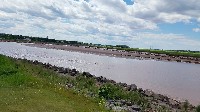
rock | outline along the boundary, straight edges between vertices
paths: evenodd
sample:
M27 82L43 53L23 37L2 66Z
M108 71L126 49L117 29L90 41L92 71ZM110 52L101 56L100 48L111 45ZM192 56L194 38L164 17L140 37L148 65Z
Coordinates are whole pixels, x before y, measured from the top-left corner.
M90 78L94 76L92 75L88 72L83 72L83 74L82 75L86 77L90 77Z
M137 90L137 86L134 84L130 84L132 85L128 85L126 89L129 91L136 91Z
M52 66L52 68L54 71L58 71L60 69L56 66Z
M111 103L107 102L105 103L105 107L110 109L110 104Z
M71 72L77 74L79 73L76 69L72 69Z
M128 101L124 100L120 100L120 101L122 105L126 105L126 102Z
M114 100L107 100L108 104L111 104L113 101Z
M130 112L137 112L139 111L132 110L127 111Z
M115 84L117 83L113 80L109 80L110 83Z
M72 72L77 72L77 70L76 69L72 69Z
M145 96L149 97L153 96L154 92L150 90L145 90L144 93Z
M115 104L115 106L122 106L122 105L121 101L116 101Z
M74 86L71 84L66 84L66 87L71 88Z
M64 74L70 73L71 69L67 68L64 69Z
M62 67L61 67L59 68L58 69L58 73L64 73L65 71L66 70Z
M66 68L63 73L66 73L64 74L69 73L69 75L74 76L76 76L79 72L75 69L70 70L69 68Z
M36 60L32 62L34 63L33 64L37 65L38 64L40 63Z
M133 103L129 101L130 102L126 102L127 107L128 106L132 106L133 104Z
M71 73L71 69L67 68L59 67L60 68L53 67L54 69L54 71L58 71L58 73L63 73L64 74Z
M123 87L127 87L127 84L125 83L120 82L117 84Z
M162 107L168 107L169 109L169 107L166 103L162 102L158 102L158 105Z
M76 76L77 73L75 72L71 72L70 75L72 76Z
M140 93L143 95L145 95L144 92L145 91L141 88L139 88L138 91Z
M129 106L129 111L132 112L136 111L137 112L141 111L141 107L137 105L131 105L133 106Z
M51 64L47 63L43 64L44 67L48 69L52 69L53 67Z
M180 109L181 108L181 104L175 100L171 99L169 99L169 104L171 107Z
M105 77L101 76L100 77L96 77L96 80L101 83L106 83L107 81L107 79Z
M114 104L110 104L109 107L111 109L112 109L116 106Z
M116 112L120 112L124 110L124 107L117 106L113 106L115 107L112 107L112 110Z
M159 94L157 94L153 93L153 98L159 100L163 102L169 102L169 98L166 96Z

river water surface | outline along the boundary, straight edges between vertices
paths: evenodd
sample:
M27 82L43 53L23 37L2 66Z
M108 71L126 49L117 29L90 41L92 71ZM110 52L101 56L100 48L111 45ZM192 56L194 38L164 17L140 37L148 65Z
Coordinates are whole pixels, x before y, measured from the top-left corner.
M153 90L154 92L166 95L176 99L183 100L187 99L188 100L195 105L200 104L200 64L193 64L172 62L168 62L149 60L142 60L121 58L104 56L75 52L65 51L61 50L49 49L42 48L30 47L16 43L12 43L0 42L0 54L2 54L18 58L25 58L31 60L36 60L58 66L63 67L75 68L80 71L85 71L89 72L94 75L99 76L103 76L107 78L112 79L118 82L124 82L128 84L136 84L140 88Z

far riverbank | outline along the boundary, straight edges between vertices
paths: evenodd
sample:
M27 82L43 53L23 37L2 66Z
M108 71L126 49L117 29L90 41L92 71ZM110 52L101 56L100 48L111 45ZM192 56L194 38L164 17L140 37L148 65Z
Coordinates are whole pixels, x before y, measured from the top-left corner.
M200 64L200 58L191 57L177 56L171 56L164 54L159 54L146 52L128 51L112 49L102 48L95 47L83 46L78 46L64 45L46 44L38 44L40 43L27 44L27 43L23 45L26 45L32 47L37 47L51 49L56 49L70 51L81 52L86 53L90 53L100 55L104 55L118 57L126 58L141 59L153 60L162 61L178 62L187 63Z

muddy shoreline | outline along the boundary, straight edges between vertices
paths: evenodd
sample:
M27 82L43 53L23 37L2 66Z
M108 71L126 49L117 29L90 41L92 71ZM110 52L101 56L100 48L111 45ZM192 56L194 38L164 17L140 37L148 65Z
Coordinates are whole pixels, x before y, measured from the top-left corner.
M163 61L187 63L200 64L200 58L189 57L177 56L171 56L164 54L159 54L144 52L131 51L129 52L121 50L110 49L102 48L93 47L83 46L78 46L62 45L44 44L38 44L34 43L32 44L22 44L24 45L32 47L37 47L41 48L54 49L70 51L75 52L89 53L99 55L103 55L115 57L128 58L133 59L137 59L144 60L142 59L149 60Z

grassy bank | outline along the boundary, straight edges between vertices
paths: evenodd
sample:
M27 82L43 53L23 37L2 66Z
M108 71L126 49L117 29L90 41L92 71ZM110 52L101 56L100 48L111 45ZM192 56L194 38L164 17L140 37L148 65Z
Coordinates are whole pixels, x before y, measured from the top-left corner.
M55 112L53 111L66 112L98 112L110 111L112 110L107 110L108 108L112 109L121 110L139 110L142 112L156 111L161 112L169 112L173 110L190 112L194 112L194 107L187 102L175 102L171 99L165 96L151 92L146 91L135 87L137 85L128 85L124 83L117 83L111 80L108 80L103 77L95 77L88 73L80 73L76 70L53 66L49 64L45 64L35 61L31 61L19 59L15 59L0 55L0 111L4 112L8 112L17 111L23 112L32 111L30 112L40 111Z
M5 112L16 111L25 111L23 112L30 111L59 111L59 112L63 111L68 112L79 111L83 112L106 111L112 111L105 108L106 100L117 100L124 99L129 100L143 107L144 110L147 105L147 101L137 92L130 92L124 91L124 89L120 86L115 85L111 83L107 83L101 84L102 83L97 83L94 77L89 77L85 76L81 73L78 73L76 77L71 76L68 74L62 74L58 72L55 72L55 70L46 68L43 64L34 64L26 60L19 60L0 55L0 105L1 111Z
M107 111L104 107L98 104L100 100L96 99L87 98L81 94L65 88L61 83L63 83L68 80L65 80L61 77L56 76L55 72L46 69L40 66L32 65L26 61L13 59L0 55L0 111L3 112L38 112L36 111L45 112L43 111L50 112L56 111L63 112L78 112L103 111Z
M171 56L178 56L191 57L200 58L200 52L198 51L193 51L179 50L162 50L156 49L158 50L154 49L146 49L132 48L115 48L118 50L133 51L142 52L146 52L160 54L165 54ZM113 47L109 48L112 49L112 48Z

